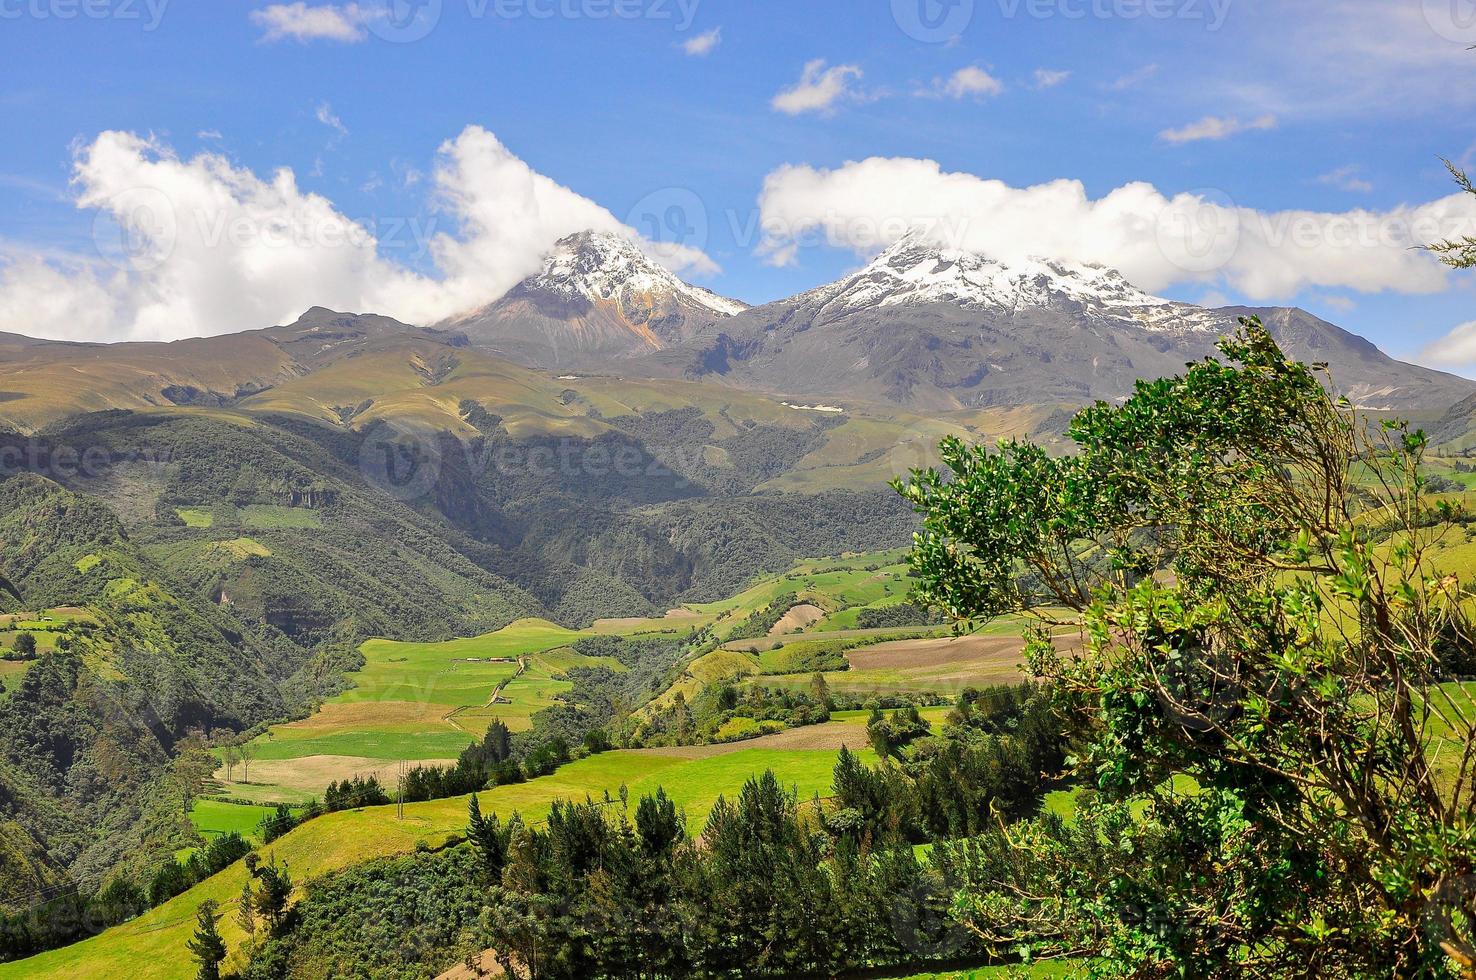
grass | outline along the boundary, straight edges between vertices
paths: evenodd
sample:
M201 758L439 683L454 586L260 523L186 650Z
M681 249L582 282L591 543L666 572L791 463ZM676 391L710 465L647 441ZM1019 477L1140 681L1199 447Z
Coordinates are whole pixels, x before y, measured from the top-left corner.
M903 561L904 551L895 550L887 552L866 553L831 559L799 561L788 571L761 577L748 587L731 597L713 602L693 604L688 608L700 613L725 614L746 613L765 606L785 593L796 593L798 602L811 602L829 612L856 605L867 605L892 596L906 595L911 585L906 581L907 567Z
M250 557L270 557L272 553L269 549L251 537L242 537L232 540L215 542L210 545L211 549L225 554L234 560L244 560Z
M570 667L594 663L569 646L580 637L597 633L677 635L720 619L732 626L781 595L795 593L830 613L859 604L898 600L908 589L899 551L795 563L786 573L762 577L738 595L719 602L686 607L682 615L665 618L608 620L586 630L572 630L542 619L525 619L488 634L433 643L372 639L361 646L366 664L352 676L354 687L326 701L312 717L272 728L252 742L256 753L251 784L232 783L231 795L263 802L304 800L321 793L327 781L378 772L382 780L395 777L384 764L444 762L454 760L472 739L480 738L494 718L516 731L531 728L533 715L552 705L573 687L563 676ZM688 664L681 677L655 701L667 705L679 692L690 698L708 684L759 672L758 658L739 652L716 650ZM794 634L786 638L786 650L767 654L766 670L798 670L811 643L837 644L845 634ZM214 544L241 557L257 552L252 538ZM314 513L277 507L274 512Z
M526 619L489 634L437 643L414 643L375 639L362 645L366 665L353 676L356 686L327 701L309 718L272 728L251 743L266 778L231 785L231 794L260 801L300 801L320 793L326 782L374 770L378 763L406 761L423 763L454 760L474 738L480 738L493 718L500 718L516 731L529 728L533 714L547 707L573 686L561 676L572 666L602 663L620 670L620 664L583 657L567 645L585 632L573 631L544 620ZM300 767L271 765L301 760Z
M612 752L571 763L549 777L480 793L481 807L506 817L516 810L532 821L542 820L555 800L618 798L620 786L627 786L632 803L661 787L687 812L689 833L699 831L720 794L733 798L746 780L769 768L803 800L829 793L836 752L826 751L744 749L697 760L646 752ZM234 905L247 875L240 862L135 920L77 944L19 962L0 965L0 978L59 978L128 976L131 980L188 980L195 972L185 945L193 932L195 911L204 899L216 899L225 914L219 928L233 955L226 967L240 968L239 950L244 936L234 920ZM420 840L436 847L465 828L466 797L406 805L404 821L396 820L394 806L330 814L306 823L275 842L264 852L287 864L299 885L311 878L380 856L412 852ZM876 761L867 750L861 757L870 764Z
M176 508L175 513L189 528L211 528L214 523L214 514L209 510L190 508Z
M953 695L966 688L1023 683L1027 678L1022 669L1023 660L1018 657L1006 660L995 657L973 657L963 655L948 664L934 665L855 668L821 673L831 690L855 694L911 693ZM813 672L766 675L761 680L765 686L807 689L813 680Z
M244 526L257 529L316 529L322 526L318 511L304 508L295 508L273 505L248 505L240 508L240 520Z
M197 799L191 807L189 817L196 830L207 838L228 834L233 832L254 840L259 840L259 824L263 819L274 815L275 807L236 804L208 799Z

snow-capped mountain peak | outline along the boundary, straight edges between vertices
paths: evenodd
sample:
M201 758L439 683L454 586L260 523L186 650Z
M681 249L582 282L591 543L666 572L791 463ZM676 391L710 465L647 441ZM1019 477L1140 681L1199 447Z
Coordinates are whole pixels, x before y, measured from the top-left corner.
M585 230L559 240L545 259L542 270L521 284L520 289L542 291L565 298L622 303L640 297L667 295L682 299L720 316L731 316L747 308L744 304L720 296L706 289L688 284L650 258L631 241L613 234Z
M1136 287L1115 270L1104 266L1038 258L1007 262L964 249L941 246L914 231L887 248L861 270L815 292L831 311L941 302L968 309L992 309L1010 311L1044 308L1133 319L1153 327L1173 322L1180 330L1191 325L1193 307L1158 297Z

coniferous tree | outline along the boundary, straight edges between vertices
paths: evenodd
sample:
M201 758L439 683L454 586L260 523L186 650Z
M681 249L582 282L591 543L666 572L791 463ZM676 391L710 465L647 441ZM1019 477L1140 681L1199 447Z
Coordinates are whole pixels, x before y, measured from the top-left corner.
M218 932L217 926L220 916L217 911L218 905L214 900L206 899L197 909L197 925L193 937L187 944L198 965L197 980L220 980L220 965L226 957L226 947Z
M260 883L254 897L255 910L265 919L273 933L280 932L286 919L288 905L293 889L293 883L286 865L278 866L273 856L267 864L259 865L254 873Z

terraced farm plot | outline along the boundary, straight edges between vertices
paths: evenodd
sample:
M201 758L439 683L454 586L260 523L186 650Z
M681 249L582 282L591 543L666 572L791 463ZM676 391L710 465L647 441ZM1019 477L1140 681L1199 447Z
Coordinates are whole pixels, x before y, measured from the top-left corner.
M1025 679L1022 671L1024 642L1019 636L999 635L971 635L957 638L947 637L900 640L852 649L845 653L851 669L823 673L832 690L858 694L904 692L954 694L966 687L1018 683ZM811 683L812 674L802 673L764 677L764 684L806 687Z
M213 526L214 516L210 510L198 508L176 508L175 513L186 526L193 528L209 528Z
M616 798L625 785L633 802L661 787L687 812L689 834L699 832L719 796L735 797L745 781L769 769L802 800L829 794L836 752L821 750L789 750L728 747L728 752L700 759L618 750L571 763L552 775L479 793L482 809L508 818L515 810L534 823L545 818L553 801ZM219 928L232 954L224 966L233 972L242 966L241 951L244 935L236 922L235 905L247 875L243 863L237 864L134 920L85 941L18 962L0 964L0 978L61 978L126 976L136 980L190 980L196 970L185 946L194 929L196 910L205 899L217 900L224 915ZM465 830L467 797L405 805L405 820L397 820L392 806L329 814L296 828L265 849L264 853L288 865L298 882L377 857L409 853L422 841L434 847ZM859 754L867 764L875 764L875 756L866 749Z
M316 529L322 526L320 516L316 510L272 505L248 505L240 508L240 518L242 525L249 528L268 529Z
M874 603L892 597L905 596L911 588L902 551L893 551L798 563L787 571L763 578L730 598L708 603L693 603L688 608L699 613L708 613L736 621L749 612L766 606L782 595L795 593L798 601L812 603L829 613L843 608Z
M0 659L0 682L5 682L8 690L18 686L20 681L35 661L15 661Z
M357 686L327 701L309 718L274 727L251 743L254 757L249 770L238 766L233 773L244 781L227 786L231 795L266 802L300 802L320 794L328 782L354 776L376 775L392 784L400 761L443 764L454 760L471 741L480 738L493 718L501 718L514 731L529 728L532 716L573 685L560 677L571 665L597 663L566 647L583 633L531 618L482 636L435 643L410 643L376 639L362 645L366 665L352 677Z

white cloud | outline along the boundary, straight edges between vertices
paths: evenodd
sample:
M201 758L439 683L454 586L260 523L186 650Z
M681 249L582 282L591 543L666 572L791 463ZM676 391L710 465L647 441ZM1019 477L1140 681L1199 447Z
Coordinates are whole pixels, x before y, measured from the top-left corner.
M1157 75L1159 68L1159 64L1153 63L1143 66L1133 71L1118 77L1108 84L1109 89L1115 91L1124 91L1135 87Z
M970 97L976 98L997 95L1003 91L1003 83L985 70L977 66L968 66L955 72L946 79L934 79L931 89L922 90L919 94L942 96L955 99Z
M830 113L840 101L859 99L860 95L850 84L864 75L857 65L839 65L827 68L825 59L814 59L805 65L798 83L774 96L770 104L775 110L791 115L813 112Z
M758 251L773 264L793 262L801 245L814 242L850 249L864 258L912 230L921 230L942 243L1012 261L1038 256L1113 266L1142 288L1156 291L1180 283L1201 283L1262 301L1288 299L1305 287L1373 292L1431 293L1448 288L1448 270L1414 245L1462 234L1476 234L1476 199L1459 193L1417 206L1402 206L1383 212L1356 210L1338 213L1303 211L1261 212L1209 194L1166 195L1144 181L1125 184L1094 200L1080 181L1062 180L1021 188L966 173L944 172L935 161L903 158L872 158L830 170L801 166L783 166L767 176L758 202L766 236Z
M1266 114L1244 122L1235 117L1224 117L1208 116L1179 128L1165 129L1159 133L1159 138L1167 142L1175 144L1206 140L1221 140L1242 132L1275 129L1277 122L1275 115Z
M1055 87L1069 79L1072 73L1066 70L1044 69L1035 69L1033 74L1034 86L1037 90L1043 90Z
M687 55L700 57L708 55L721 44L721 27L716 27L708 31L683 41L681 46Z
M196 134L197 138L203 140L214 140L218 141L224 138L218 129L199 130Z
M699 249L647 243L598 204L532 170L487 131L473 125L440 147L431 181L434 205L427 213L350 220L325 197L302 190L290 169L259 176L212 152L182 160L160 142L128 133L106 131L76 153L73 182L78 207L97 214L100 249L108 258L23 253L0 256L0 331L81 340L164 339L219 334L290 321L311 305L384 313L412 323L430 323L487 304L540 266L541 257L558 238L585 228L625 234L674 271L713 274L718 267ZM418 252L435 274L420 273L380 254L393 246L397 254ZM124 254L105 246L117 228L135 245Z
M314 40L329 40L347 43L353 43L365 40L367 35L364 25L371 13L357 4L310 6L303 1L287 4L274 4L250 12L250 20L264 31L262 40L270 42L289 39L304 42Z
M1461 367L1476 364L1476 319L1458 325L1443 337L1425 346L1415 357L1418 362L1437 367Z
M1335 187L1341 190L1358 193L1368 193L1374 189L1372 183L1358 176L1360 168L1354 165L1348 165L1336 169L1315 178L1318 183Z
M316 110L316 119L322 124L333 130L341 137L345 137L350 133L339 117L335 115L329 103L324 102L319 104Z
M1318 301L1323 305L1340 313L1347 313L1356 309L1357 303L1350 298L1334 294L1327 294L1318 297Z

